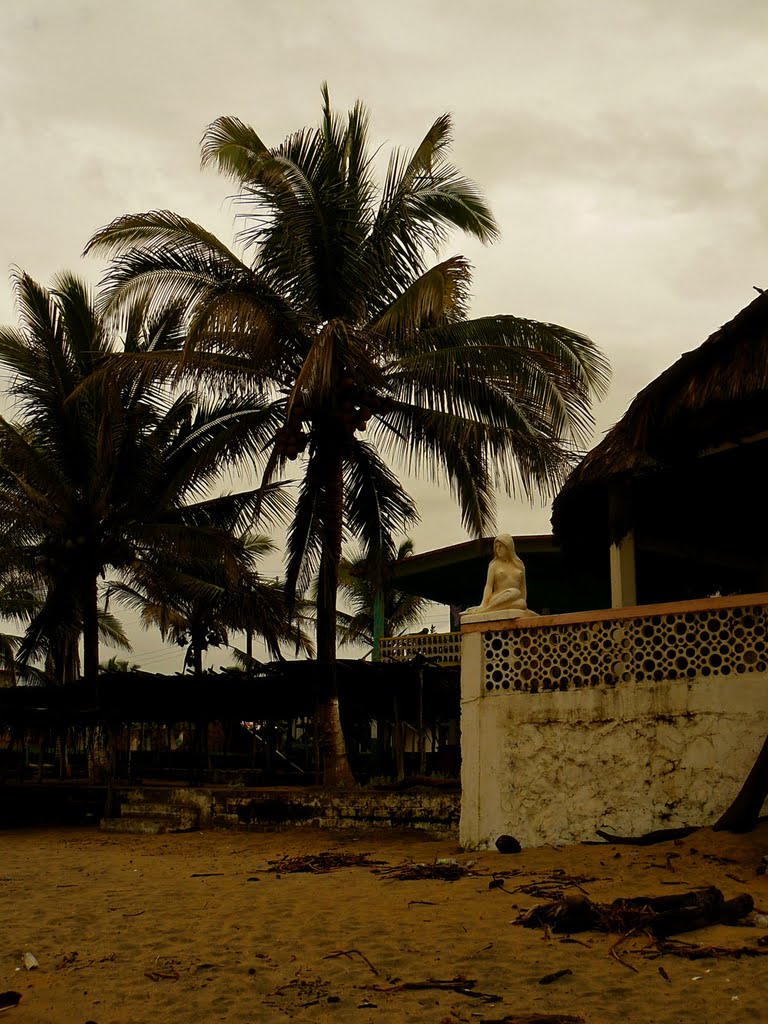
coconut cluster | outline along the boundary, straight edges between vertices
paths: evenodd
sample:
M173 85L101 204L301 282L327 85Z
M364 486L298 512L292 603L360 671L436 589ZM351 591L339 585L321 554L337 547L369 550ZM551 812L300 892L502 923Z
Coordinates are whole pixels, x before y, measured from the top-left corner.
M365 431L371 416L383 407L383 400L357 387L353 378L345 377L340 380L338 404L334 416L341 424L347 435L351 436L357 431ZM275 432L275 451L290 460L295 460L306 448L309 441L309 436L303 425L312 421L313 415L302 403L296 402L292 406L285 424Z

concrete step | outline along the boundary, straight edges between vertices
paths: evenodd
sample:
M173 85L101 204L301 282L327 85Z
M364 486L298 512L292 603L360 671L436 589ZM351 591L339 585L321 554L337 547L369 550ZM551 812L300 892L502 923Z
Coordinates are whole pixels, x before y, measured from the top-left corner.
M196 829L199 825L199 813L197 808L191 806L151 801L133 801L121 804L120 817L124 819L151 817L161 818L165 817L176 819L184 830Z
M199 828L200 818L198 807L162 800L145 800L138 794L130 794L127 800L121 802L119 816L102 818L101 827L103 831L145 834L158 834L172 832L192 831Z

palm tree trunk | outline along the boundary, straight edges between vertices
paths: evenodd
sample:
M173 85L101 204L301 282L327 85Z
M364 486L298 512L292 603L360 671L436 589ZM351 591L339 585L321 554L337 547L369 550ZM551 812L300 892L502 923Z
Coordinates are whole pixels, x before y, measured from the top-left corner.
M204 782L204 772L211 767L208 749L208 735L209 721L200 715L195 723L193 747L195 764L194 775L199 783ZM198 701L202 699L203 679L203 666L202 655L203 645L201 637L194 632L192 638L193 660L193 672Z
M339 709L336 656L336 620L339 562L341 558L342 530L343 461L337 456L329 459L325 476L326 487L323 540L320 565L316 625L317 653L319 672L320 741L323 758L323 780L326 787L354 785L355 781L348 760Z
M741 833L751 831L756 825L768 792L768 737L767 737L745 781L735 799L714 825L712 829Z
M84 679L94 692L96 692L99 667L98 601L98 583L96 574L85 583L83 597L83 667Z

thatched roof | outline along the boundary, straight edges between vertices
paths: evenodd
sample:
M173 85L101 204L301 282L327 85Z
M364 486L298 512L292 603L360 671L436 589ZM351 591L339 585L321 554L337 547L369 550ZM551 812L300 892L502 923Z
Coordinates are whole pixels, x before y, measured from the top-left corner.
M552 522L555 535L564 545L594 527L595 519L607 526L607 493L652 475L681 469L703 455L760 439L768 432L768 291L758 297L696 349L686 353L638 394L623 417L573 471L553 504ZM624 518L615 518L610 527L615 540L631 526L629 510Z

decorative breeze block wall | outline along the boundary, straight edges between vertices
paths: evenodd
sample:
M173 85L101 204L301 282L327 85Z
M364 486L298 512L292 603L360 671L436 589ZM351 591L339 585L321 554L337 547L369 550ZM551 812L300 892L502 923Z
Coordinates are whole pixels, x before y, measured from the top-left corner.
M484 687L489 692L517 690L531 693L663 680L670 681L765 672L768 664L768 608L762 605L673 613L625 619L513 629L488 630L483 633Z

